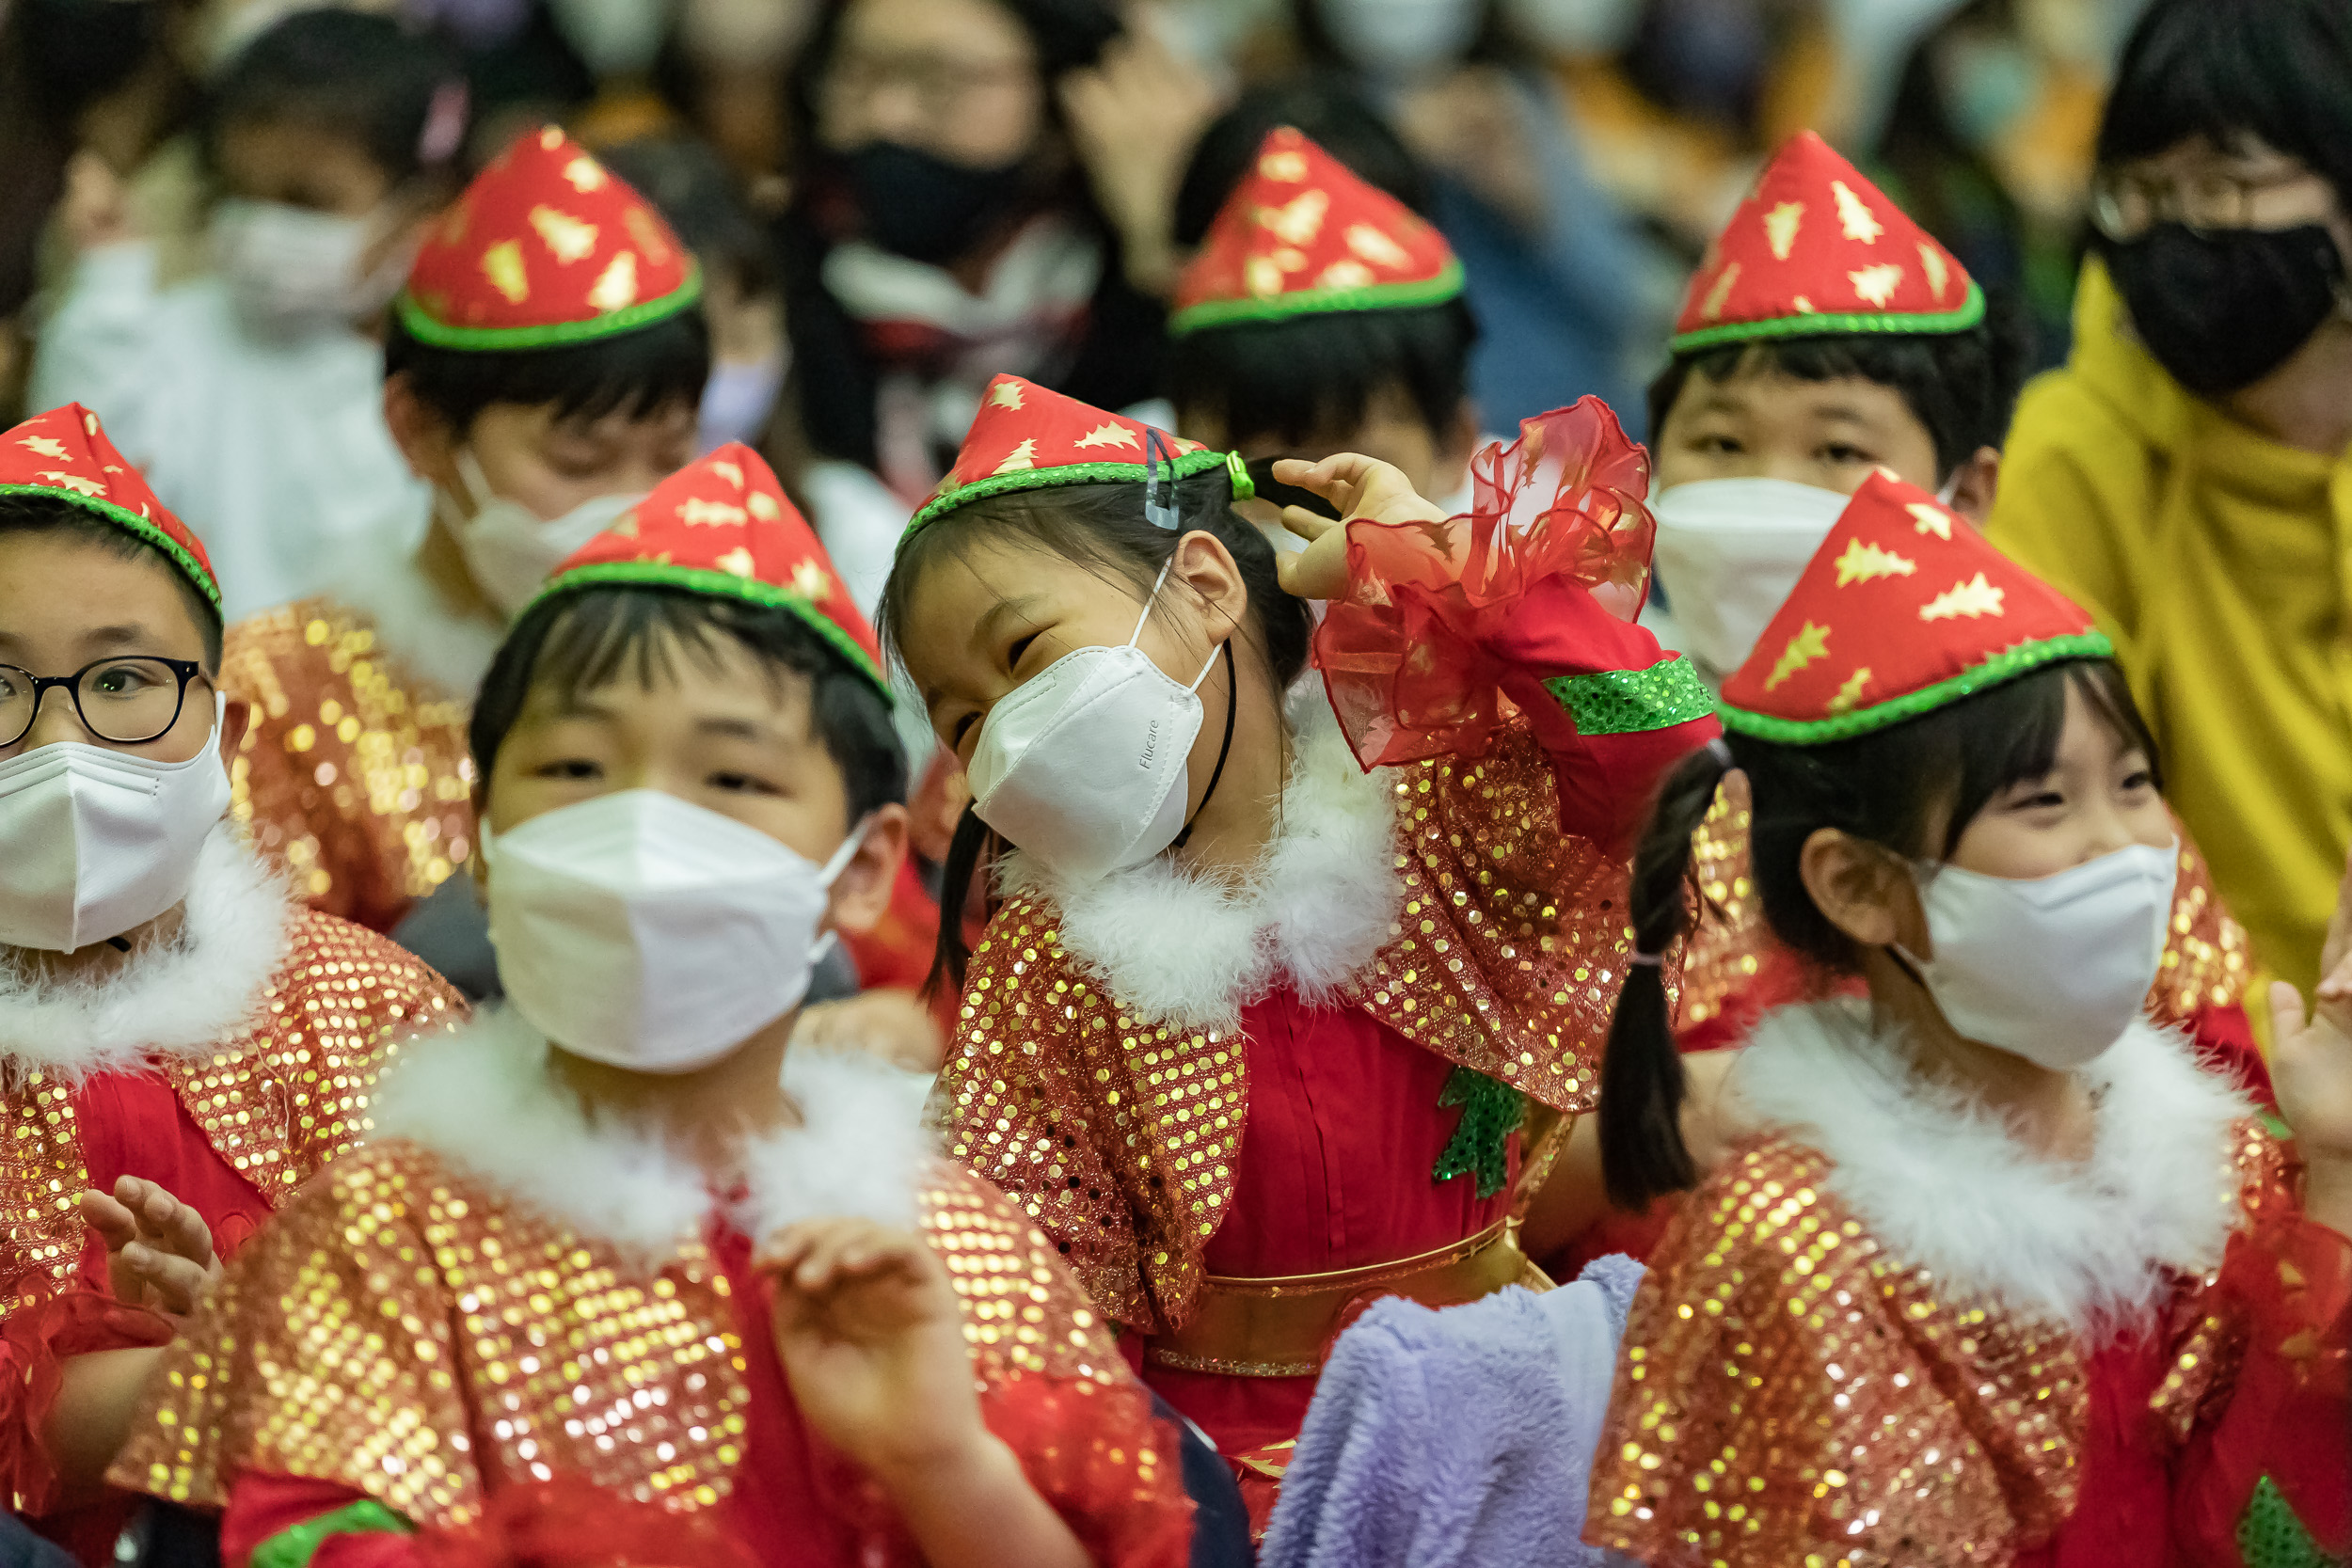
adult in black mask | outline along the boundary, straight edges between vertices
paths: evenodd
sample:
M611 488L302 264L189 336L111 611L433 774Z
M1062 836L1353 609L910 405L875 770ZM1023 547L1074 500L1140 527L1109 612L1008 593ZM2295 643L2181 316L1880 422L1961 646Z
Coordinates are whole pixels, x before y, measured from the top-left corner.
M1104 407L1128 406L1154 394L1163 315L1140 251L1164 251L1167 206L1194 135L1215 107L1203 89L1152 40L1126 34L1107 0L840 0L822 14L796 76L799 153L792 204L780 224L793 380L771 450L808 502L854 590L944 471L991 375L1011 371ZM1166 188L1156 205L1122 198L1157 180ZM1134 166L1138 150L1166 166L1156 176ZM1152 154L1140 128L1156 127L1168 149Z
M2222 896L2251 935L2256 967L2310 986L2352 832L2352 661L2344 653L2352 602L2352 5L2344 0L2153 0L2126 46L2099 136L2092 246L2077 295L2070 361L2028 389L2016 416L1989 531L1996 542L2083 602L2110 632L2160 746L2168 796L2207 854Z

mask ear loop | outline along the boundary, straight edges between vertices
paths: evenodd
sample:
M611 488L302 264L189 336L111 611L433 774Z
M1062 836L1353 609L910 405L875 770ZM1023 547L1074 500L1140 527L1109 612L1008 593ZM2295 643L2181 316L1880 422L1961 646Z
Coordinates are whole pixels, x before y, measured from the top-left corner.
M855 824L848 836L819 870L819 885L829 893L847 865L862 847L873 819L869 813ZM809 948L808 960L812 967L824 959L840 943L837 929L828 927Z

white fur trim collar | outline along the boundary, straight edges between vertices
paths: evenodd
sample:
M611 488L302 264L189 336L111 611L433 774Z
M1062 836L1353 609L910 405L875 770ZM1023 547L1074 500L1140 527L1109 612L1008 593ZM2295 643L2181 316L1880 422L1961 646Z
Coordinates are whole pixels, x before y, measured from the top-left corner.
M2081 1072L2096 1101L2093 1153L2082 1167L2058 1167L2023 1148L1995 1116L1958 1092L1929 1084L1907 1069L1902 1043L1873 1028L1866 1003L1838 1001L1780 1008L1759 1022L1729 1081L1741 1109L1820 1151L1836 1164L1827 1182L1898 1259L2011 1310L2090 1332L2144 1315L2161 1300L2173 1273L2199 1274L2217 1265L2239 1213L2235 1183L2228 1179L2233 1126L2253 1108L2222 1079L2197 1065L2185 1037L2140 1022Z
M244 1029L261 1005L265 988L286 960L297 907L282 877L245 844L237 828L226 818L215 827L199 854L185 900L183 928L175 941L141 944L119 968L96 980L44 978L0 958L0 1061L12 1072L39 1070L72 1084L103 1070L135 1070L153 1059L209 1053Z
M436 688L439 695L471 703L498 651L502 632L497 623L458 612L421 572L412 550L390 553L377 544L358 546L338 562L327 598L373 620L382 649L415 676Z
M510 1007L488 1009L466 1028L405 1049L378 1085L372 1111L373 1137L416 1143L572 1228L650 1260L667 1257L698 1231L716 1206L700 1167L653 1130L593 1113L553 1084L547 1073L548 1042ZM746 1151L747 1197L732 1215L755 1240L804 1218L854 1215L905 1227L916 1222L915 1190L930 1146L915 1117L902 1072L864 1054L796 1048L787 1081L803 1114L804 1125L773 1132Z
M1059 942L1078 967L1101 979L1122 1005L1185 1031L1237 1028L1241 1008L1286 977L1311 1006L1333 999L1392 936L1399 901L1392 776L1386 769L1364 773L1328 709L1320 681L1310 678L1293 690L1289 712L1296 744L1277 835L1259 865L1240 879L1199 876L1180 867L1167 855L1088 883L1061 879L1017 850L1005 858L998 873L1000 889L1050 900L1059 912Z

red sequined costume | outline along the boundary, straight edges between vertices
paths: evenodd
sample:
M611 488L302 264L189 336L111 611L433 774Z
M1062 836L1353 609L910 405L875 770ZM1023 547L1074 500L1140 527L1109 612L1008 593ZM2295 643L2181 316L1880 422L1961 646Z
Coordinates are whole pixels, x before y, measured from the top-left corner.
M223 1557L235 1568L272 1538L326 1539L313 1563L421 1563L436 1539L474 1525L534 1483L572 1482L611 1498L714 1518L755 1562L883 1568L920 1560L878 1487L818 1439L802 1418L771 1342L767 1286L750 1265L751 1239L800 1217L856 1212L917 1227L950 1267L989 1422L1097 1561L1117 1568L1176 1568L1187 1559L1190 1522L1174 1445L1073 1280L1023 1215L985 1183L928 1155L889 1075L857 1059L808 1064L792 1079L806 1121L749 1149L743 1196L714 1203L697 1166L623 1120L591 1119L546 1073L544 1042L502 1013L405 1062L379 1094L377 1139L310 1184L232 1268L168 1357L114 1474L120 1483L226 1511Z
M1527 1275L1507 1225L1530 1100L1536 1129L1591 1106L1610 1012L1631 949L1625 920L1627 839L1662 768L1713 733L1710 699L1685 666L1599 604L1595 588L1637 594L1647 568L1646 461L1597 403L1531 422L1522 443L1481 454L1474 513L1440 526L1351 525L1349 595L1331 605L1315 646L1340 734L1311 690L1294 705L1296 760L1262 871L1239 888L1190 878L1166 859L1075 886L1012 854L1000 878L1007 895L974 957L956 1044L939 1090L952 1152L1017 1199L1066 1257L1101 1310L1139 1337L1146 1378L1234 1459L1262 1525L1329 1339L1359 1302L1392 1291L1433 1301L1470 1299Z
M38 1517L52 1508L57 1478L40 1434L57 1396L61 1358L85 1352L159 1342L161 1321L113 1306L103 1243L83 1221L75 1200L87 1188L109 1191L124 1174L156 1180L203 1214L220 1254L233 1255L302 1181L364 1133L376 1067L405 1038L462 1018L464 1003L429 970L382 937L294 904L278 879L223 825L204 847L189 890L182 936L138 951L97 988L42 986L0 973L0 1051L6 1051L8 1138L0 1143L0 1273L9 1303L0 1387L0 1447L15 1510ZM120 1509L97 1505L43 1522L87 1560L109 1560Z
M2344 1358L2352 1243L2302 1218L2290 1156L2243 1097L2199 1066L2180 1037L2138 1025L2083 1071L2096 1101L2093 1151L2080 1173L2058 1170L2016 1144L1997 1119L1915 1079L1890 1095L1887 1075L1910 1076L1899 1041L1873 1030L1867 1003L1843 999L1779 1009L1753 1033L1737 1081L1741 1098L1774 1132L1748 1140L1692 1196L1668 1230L1634 1307L1594 1477L1587 1537L1654 1565L1963 1564L2316 1563L2352 1540L2345 1491Z

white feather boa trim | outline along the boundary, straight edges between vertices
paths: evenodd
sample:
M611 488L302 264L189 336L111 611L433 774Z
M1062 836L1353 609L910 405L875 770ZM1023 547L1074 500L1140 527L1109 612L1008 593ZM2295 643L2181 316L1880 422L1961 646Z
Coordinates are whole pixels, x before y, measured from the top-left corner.
M1259 864L1240 879L1200 876L1180 867L1167 855L1088 883L1062 879L1018 850L1004 858L998 875L1000 889L1045 899L1059 911L1059 943L1080 969L1098 977L1122 1005L1180 1030L1233 1030L1243 1006L1286 978L1311 1006L1331 1002L1393 935L1400 896L1392 775L1363 772L1331 715L1320 682L1310 678L1292 692L1290 714L1296 743L1276 837Z
M2199 1274L2217 1266L2240 1212L2231 1164L2233 1126L2253 1109L2228 1083L2198 1066L2186 1037L2139 1022L2080 1073L2095 1101L2092 1155L2080 1166L2056 1165L2021 1145L1999 1117L1962 1092L1929 1083L1908 1069L1903 1042L1873 1029L1866 1004L1833 1002L1779 1008L1758 1023L1729 1080L1741 1109L1820 1151L1836 1164L1827 1182L1901 1262L1931 1271L1950 1290L1977 1294L2014 1312L2063 1323L2085 1335L2143 1316L2163 1299L2173 1273Z
M373 539L355 546L336 562L326 598L373 621L381 651L437 690L436 694L471 705L502 641L499 623L460 614L423 576L411 550L390 551Z
M44 977L0 959L0 1059L12 1073L38 1069L70 1085L103 1071L138 1069L153 1059L209 1053L244 1029L261 1007L266 987L287 959L297 907L283 876L246 845L238 829L226 818L213 829L199 855L185 897L183 927L174 941L140 944L116 969L95 979Z
M547 1041L509 1006L488 1009L464 1029L405 1049L379 1084L372 1112L374 1138L408 1140L477 1175L520 1203L644 1259L664 1259L698 1231L716 1207L702 1168L654 1129L594 1113L548 1077ZM853 1216L908 1228L917 1220L916 1193L931 1147L919 1123L905 1072L862 1053L795 1048L785 1080L801 1110L804 1125L775 1131L745 1151L747 1196L733 1215L755 1241L803 1218Z

